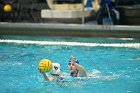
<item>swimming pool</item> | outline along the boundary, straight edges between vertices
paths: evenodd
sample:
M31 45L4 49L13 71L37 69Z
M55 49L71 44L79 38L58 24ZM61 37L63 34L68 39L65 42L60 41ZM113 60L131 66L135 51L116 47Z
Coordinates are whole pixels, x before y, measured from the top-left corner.
M1 93L86 93L140 93L140 60L133 60L133 58L140 57L140 40L136 39L128 38L130 39L120 38L117 39L113 38L87 38L55 37L45 37L11 36L0 36L0 81L1 86L0 87ZM38 64L41 59L45 58L49 58L51 61L60 63L62 66L62 72L69 73L67 66L69 59L70 55L74 55L86 69L90 77L84 78L66 78L64 82L50 82L44 81L42 76L38 70Z

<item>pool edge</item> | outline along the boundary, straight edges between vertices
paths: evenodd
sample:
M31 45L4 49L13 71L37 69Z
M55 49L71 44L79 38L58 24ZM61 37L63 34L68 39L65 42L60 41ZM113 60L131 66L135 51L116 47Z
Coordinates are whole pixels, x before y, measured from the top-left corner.
M0 35L25 35L32 36L30 35L43 36L63 36L80 37L106 37L123 38L140 38L140 26L136 26L118 25L102 25L84 24L57 24L39 23L0 23Z

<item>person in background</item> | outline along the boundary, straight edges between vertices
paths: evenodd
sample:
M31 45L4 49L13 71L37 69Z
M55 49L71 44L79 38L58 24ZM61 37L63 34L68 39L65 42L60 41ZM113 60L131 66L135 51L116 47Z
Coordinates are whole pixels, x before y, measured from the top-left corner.
M111 25L115 24L113 25L118 25L119 23L120 15L118 11L113 7L113 2L110 0L101 0L100 3L100 7L98 11L97 10L96 20L97 18L97 23L100 25L104 24L103 23L103 18L107 16L109 18Z
M75 57L71 55L70 58L70 60L68 64L68 68L70 72L70 76L75 77L87 77L87 73L85 69L82 65L80 65L78 60L76 59L75 58Z

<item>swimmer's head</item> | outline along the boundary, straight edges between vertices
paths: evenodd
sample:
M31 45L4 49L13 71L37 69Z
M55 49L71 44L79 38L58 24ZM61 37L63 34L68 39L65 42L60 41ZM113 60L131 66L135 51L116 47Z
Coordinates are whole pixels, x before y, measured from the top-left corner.
M73 62L73 61L78 64L79 64L79 62L72 54L70 57L69 63Z
M53 67L51 71L49 72L53 75L57 75L57 76L61 74L61 65L58 63L52 63L53 65Z
M68 68L70 71L70 76L75 77L76 77L79 70L74 66L75 65L71 63L71 59L68 64ZM75 63L79 64L79 62L76 58L75 61L74 59ZM76 73L75 75L73 74Z

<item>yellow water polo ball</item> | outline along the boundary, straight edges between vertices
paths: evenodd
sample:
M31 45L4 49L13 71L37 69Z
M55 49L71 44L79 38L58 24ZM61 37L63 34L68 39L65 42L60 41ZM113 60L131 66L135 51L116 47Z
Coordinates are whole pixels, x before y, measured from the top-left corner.
M46 73L44 72L49 72L52 68L53 67L52 62L48 59L42 59L39 63L39 69L40 71Z
M8 4L7 4L3 7L5 13L6 12L10 12L12 10L12 6Z

